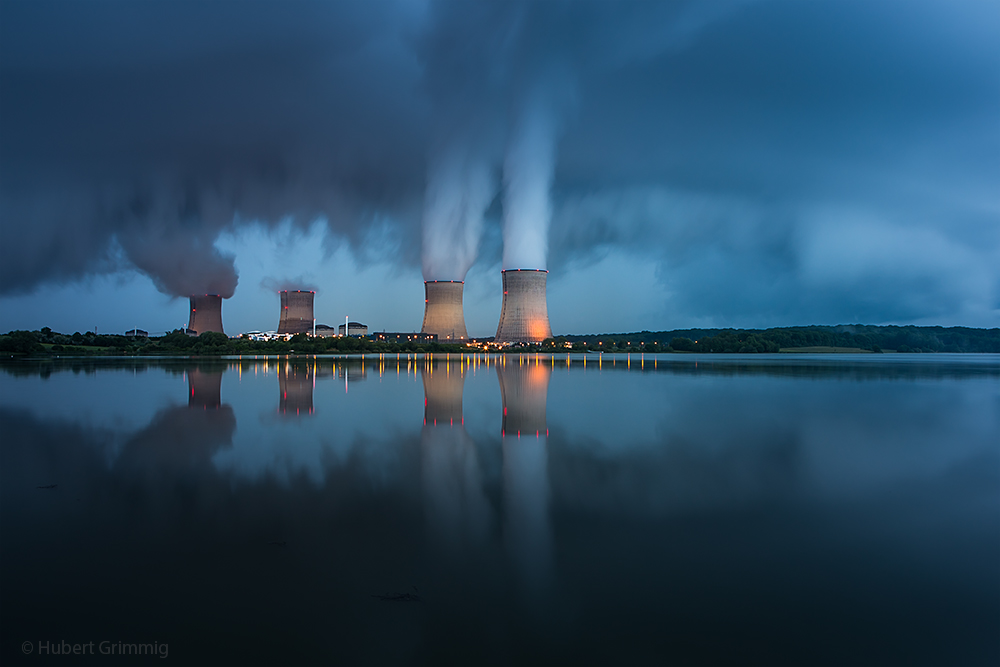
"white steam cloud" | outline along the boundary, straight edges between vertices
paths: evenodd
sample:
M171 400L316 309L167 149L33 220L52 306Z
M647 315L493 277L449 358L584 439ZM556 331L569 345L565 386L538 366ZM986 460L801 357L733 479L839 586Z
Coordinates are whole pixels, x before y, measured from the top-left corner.
M464 150L455 149L444 154L431 163L424 205L422 233L423 250L422 263L424 280L453 280L464 281L466 274L476 259L483 228L483 216L497 188L489 160Z
M552 211L550 198L555 162L555 125L552 108L537 96L526 104L512 131L504 162L503 269L547 269L548 234Z

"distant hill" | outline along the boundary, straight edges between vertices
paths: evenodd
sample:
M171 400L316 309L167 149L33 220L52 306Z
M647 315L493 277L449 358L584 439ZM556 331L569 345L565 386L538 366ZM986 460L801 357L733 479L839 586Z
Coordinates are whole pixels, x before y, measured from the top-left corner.
M721 352L776 352L782 349L812 347L856 348L867 351L983 353L1000 353L1000 328L982 329L963 327L916 326L880 326L855 324L850 325L789 327L761 329L683 329L663 331L560 336L557 340L585 344L594 349L617 349L633 347L671 349L675 351Z

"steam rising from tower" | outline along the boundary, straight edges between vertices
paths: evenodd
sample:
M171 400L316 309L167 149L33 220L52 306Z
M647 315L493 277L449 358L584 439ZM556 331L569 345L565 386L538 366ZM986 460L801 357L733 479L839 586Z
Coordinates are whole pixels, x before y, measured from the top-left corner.
M544 270L547 266L548 233L551 217L550 191L553 179L555 160L555 125L552 111L544 96L539 94L525 104L505 156L503 176L504 185L503 260L504 269L527 267Z
M314 314L314 292L301 290L283 290L279 292L281 309L277 334L294 334L310 332L313 326Z
M556 130L555 111L548 89L540 79L533 94L525 99L508 145L504 163L503 278L503 302L496 337L497 343L538 343L552 336L548 317L546 297L548 232L551 216L550 191L554 175Z
M191 295L190 300L190 315L188 328L199 335L206 332L215 332L224 333L221 314L222 299L220 295L204 294L206 295Z
M466 340L468 336L464 318L463 303L463 295L464 283L460 281L425 281L425 313L421 332L425 334L436 334L439 340Z
M552 337L547 311L546 292L547 271L532 269L510 269L502 272L504 293L501 313L495 340L499 343L537 343Z

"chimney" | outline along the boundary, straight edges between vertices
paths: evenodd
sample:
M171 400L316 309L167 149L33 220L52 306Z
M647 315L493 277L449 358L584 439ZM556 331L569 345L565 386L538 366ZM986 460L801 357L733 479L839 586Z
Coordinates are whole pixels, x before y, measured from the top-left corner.
M502 271L504 293L501 313L495 341L499 343L539 343L552 336L547 311L546 291L547 271L538 269L512 269Z
M315 292L311 291L294 290L292 291L284 290L279 292L281 309L277 334L289 334L308 333L312 330L314 317L314 300Z
M425 313L421 333L426 334L437 334L439 341L452 340L468 340L468 335L464 319L463 300L464 281L425 281Z
M190 300L190 316L188 328L199 335L206 332L215 332L224 333L221 314L222 299L220 295L207 295L191 295Z

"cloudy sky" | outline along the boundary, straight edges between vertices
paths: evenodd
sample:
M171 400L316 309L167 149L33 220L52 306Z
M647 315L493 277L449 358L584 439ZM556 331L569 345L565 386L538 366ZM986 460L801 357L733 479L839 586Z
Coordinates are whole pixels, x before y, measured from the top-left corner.
M159 2L0 0L0 328L115 332L136 326L156 333L186 324L190 292L226 293L223 314L228 333L277 327L279 287L314 288L318 321L333 324L347 316L380 330L420 330L424 279L466 279L466 319L472 336L493 335L501 306L501 268L549 268L549 313L554 333L614 332L704 326L754 327L862 322L1000 327L1000 4L994 0L655 2Z

